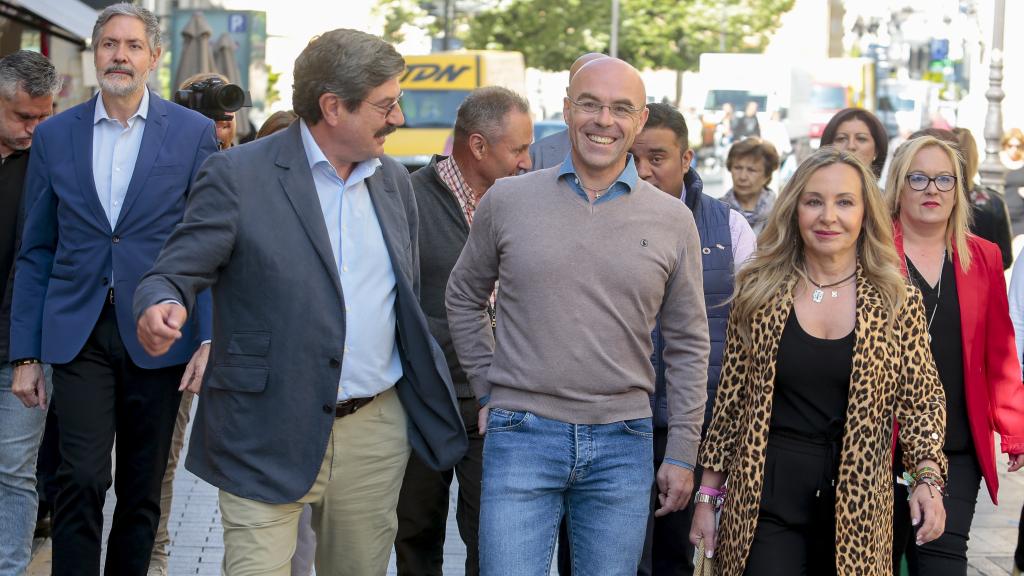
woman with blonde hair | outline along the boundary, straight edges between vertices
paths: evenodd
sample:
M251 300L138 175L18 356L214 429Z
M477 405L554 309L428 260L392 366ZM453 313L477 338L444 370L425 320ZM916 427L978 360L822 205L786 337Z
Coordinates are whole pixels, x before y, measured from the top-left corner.
M912 531L903 487L896 487L893 556L898 559L905 549L911 574L964 575L967 569L967 542L982 477L995 504L998 487L993 431L1001 434L1002 452L1009 454L1009 471L1014 471L1024 465L1024 391L1009 312L1001 255L998 246L969 233L971 210L957 150L947 142L928 134L904 142L893 158L887 180L886 200L894 228L894 240L905 273L922 294L927 320L927 338L945 394L946 421L943 451L949 462L946 532L937 540L924 546L908 546ZM899 417L901 439L905 432Z
M941 450L945 403L927 344L924 314L919 294L900 277L889 218L872 173L850 153L825 146L805 159L783 191L768 218L754 259L738 272L714 417L700 451L704 474L696 500L691 540L717 559L716 573L727 575L824 574L887 576L891 571L891 447L894 417L905 423L902 440L914 487L911 501L923 543L939 536L945 526L942 499L946 462ZM715 508L721 506L721 527L715 530ZM728 493L721 491L728 478Z

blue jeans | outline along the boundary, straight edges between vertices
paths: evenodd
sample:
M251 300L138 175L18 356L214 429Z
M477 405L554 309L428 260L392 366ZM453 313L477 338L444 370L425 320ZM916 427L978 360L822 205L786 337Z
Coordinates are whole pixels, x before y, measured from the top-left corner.
M5 362L0 366L0 576L19 576L25 571L30 561L32 538L35 527L38 503L36 488L36 461L46 419L46 411L38 408L26 408L11 391L13 371L10 365ZM47 383L47 400L52 393L51 372L48 365L43 368Z
M649 512L650 488L653 481L653 430L650 418L595 425L576 425L540 417L532 413L511 411L495 407L490 410L485 438L480 520L480 559L482 576L539 576L549 574L559 524L564 512L567 520L574 575L635 576L641 555Z

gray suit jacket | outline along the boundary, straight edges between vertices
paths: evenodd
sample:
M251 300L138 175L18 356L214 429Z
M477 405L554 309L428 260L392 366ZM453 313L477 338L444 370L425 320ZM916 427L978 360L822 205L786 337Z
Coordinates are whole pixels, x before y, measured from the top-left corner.
M530 147L530 155L532 162L532 170L534 171L561 165L571 148L568 131L564 130L550 135L534 143Z
M215 486L242 497L270 503L294 502L308 491L317 476L333 425L345 334L344 296L311 172L302 144L298 122L278 134L211 156L200 171L181 225L172 234L152 269L139 285L134 302L136 318L150 305L169 299L179 299L192 313L196 294L212 285L214 315L212 348L186 463L188 469ZM463 455L468 444L443 354L430 335L419 304L418 213L406 169L388 157L367 183L397 281L396 311L399 348L405 374L395 387L409 418L409 442L424 462L439 469L451 468Z

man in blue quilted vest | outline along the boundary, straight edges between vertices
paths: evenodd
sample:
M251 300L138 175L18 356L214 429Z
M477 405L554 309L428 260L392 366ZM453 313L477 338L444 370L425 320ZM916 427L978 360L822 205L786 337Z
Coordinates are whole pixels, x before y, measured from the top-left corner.
M733 291L733 273L756 249L756 237L744 217L724 203L703 193L703 183L696 171L690 168L693 152L688 147L688 130L682 114L668 104L648 104L648 121L631 148L640 177L664 192L682 200L692 211L700 237L702 258L704 295L711 345L709 360L704 427L709 423L721 368L729 306L727 302ZM637 573L643 575L665 575L692 574L693 548L688 539L692 505L682 510L656 518L651 513L643 556ZM662 354L666 344L658 326L653 333L654 351L652 358L656 375L656 393L651 397L654 416L655 467L659 466L664 456L668 433L665 365ZM657 486L652 490L652 512L656 507ZM699 484L699 472L694 484Z

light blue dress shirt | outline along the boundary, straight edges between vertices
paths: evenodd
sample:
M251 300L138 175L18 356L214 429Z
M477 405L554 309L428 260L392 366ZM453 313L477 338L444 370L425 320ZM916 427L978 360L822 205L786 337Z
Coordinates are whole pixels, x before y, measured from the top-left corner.
M139 107L135 114L127 120L127 127L108 115L101 96L97 97L94 116L92 167L97 194L108 220L111 230L115 228L132 176L143 138L150 99L149 91L145 90Z
M632 191L638 180L638 174L632 154L627 154L627 162L622 172L604 194L592 203L596 204L607 202L621 195ZM574 191L582 197L585 201L590 202L587 192L582 187L570 153L565 158L559 169L558 178L566 181Z
M354 167L347 180L341 179L312 136L306 124L300 120L301 137L323 213L345 300L346 338L342 346L343 356L338 401L373 396L392 387L403 375L396 339L396 278L366 182L382 163L375 158L361 162Z

